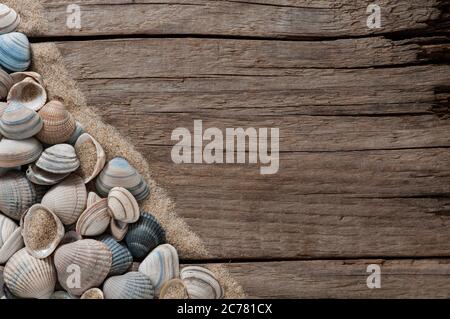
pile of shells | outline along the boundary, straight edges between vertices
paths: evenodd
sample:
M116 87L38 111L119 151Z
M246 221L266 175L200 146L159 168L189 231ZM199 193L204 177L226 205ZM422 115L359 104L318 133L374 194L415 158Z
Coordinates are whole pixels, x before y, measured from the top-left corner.
M126 159L106 154L101 144L85 131L61 101L48 99L44 81L38 73L27 71L31 61L31 49L26 35L14 31L20 22L18 13L0 3L0 109L0 298L103 299L153 299L223 298L223 290L212 272L202 267L192 266L180 270L178 254L175 248L166 242L165 231L153 215L140 209L140 203L150 196L150 188L142 176ZM113 158L107 162L107 155Z

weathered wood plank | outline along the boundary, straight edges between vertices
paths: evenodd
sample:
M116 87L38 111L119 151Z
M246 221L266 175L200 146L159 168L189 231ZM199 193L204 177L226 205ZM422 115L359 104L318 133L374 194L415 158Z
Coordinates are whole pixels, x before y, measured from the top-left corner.
M67 5L74 3L69 0L43 0L46 15L50 23L50 29L44 34L53 36L84 35L147 34L151 35L166 34L214 35L223 36L276 37L284 38L297 37L337 37L360 36L398 32L431 32L444 28L448 14L445 6L448 0L381 0L376 2L382 9L382 28L373 30L367 27L367 1L359 0L349 1L345 0L333 1L316 0L312 1L257 1L169 0L162 2L158 0L135 1L121 0L108 1L90 0L77 1L82 10L82 30L71 30L66 27Z

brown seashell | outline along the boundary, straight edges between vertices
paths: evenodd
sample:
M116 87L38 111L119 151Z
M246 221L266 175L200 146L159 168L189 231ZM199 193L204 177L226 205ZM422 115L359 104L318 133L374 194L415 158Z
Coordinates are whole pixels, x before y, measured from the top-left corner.
M39 112L39 114L44 123L41 131L36 136L41 142L52 145L66 142L73 134L76 128L76 122L74 118L67 110L61 102L53 100L44 105Z
M173 279L171 280L166 282L162 287L160 291L159 299L189 299L189 294L188 296L187 288L184 283L181 279Z
M102 199L101 197L94 192L89 192L87 199L87 205L85 206L89 207L91 206Z
M102 290L101 290L97 288L92 288L83 293L83 294L80 299L105 299Z
M83 174L81 174L84 179L84 183L88 183L94 179L102 170L105 165L106 161L106 155L102 147L90 134L84 133L76 140L75 147L76 151L81 163L80 169ZM95 154L85 154L82 152L83 146L87 143L91 143L93 148L95 148ZM92 162L92 164L89 162L91 161L95 161L95 164Z
M76 231L83 236L97 236L103 234L110 224L111 218L107 203L107 199L102 199L86 209L80 216L76 225Z

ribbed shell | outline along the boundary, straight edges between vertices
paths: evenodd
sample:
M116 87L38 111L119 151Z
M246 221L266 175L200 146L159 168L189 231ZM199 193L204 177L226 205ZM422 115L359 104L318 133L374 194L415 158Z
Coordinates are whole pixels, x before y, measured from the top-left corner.
M156 294L158 294L164 283L174 278L179 277L179 261L178 254L176 250L172 245L168 244L164 244L155 248L142 262L139 267L139 271L149 277L153 284L155 288Z
M11 102L7 108L0 119L0 132L4 137L15 140L23 140L31 137L37 134L41 129L43 124L41 119L38 114L34 111L26 107L22 104L17 102Z
M59 282L64 289L73 295L80 296L87 290L94 287L98 287L106 278L111 268L112 262L112 253L105 244L95 240L85 239L68 244L59 247L55 253L54 260L58 275ZM80 271L80 288L72 288L68 286L68 281L73 277L74 272L73 265ZM73 284L70 280L69 284Z
M118 221L129 223L135 223L139 219L140 215L139 207L137 202L133 195L129 191L124 188L120 187L114 187L110 192L108 196L108 206L113 218Z
M100 174L96 181L96 188L100 195L104 197L108 196L110 190L115 187L121 187L125 188L133 194L137 201L142 201L148 197L150 190L148 185L139 173L129 163L125 158L117 157L108 162Z
M103 199L88 207L81 215L78 220L76 226L76 231L83 236L98 236L104 233L110 224L111 218L108 208L107 203L107 199Z
M11 32L15 31L18 26L19 25L21 20L20 17L15 10L11 8L4 4L0 4L0 34L10 33Z
M125 245L118 242L110 235L104 235L100 237L99 236L98 240L106 244L112 253L112 266L110 271L109 276L114 276L123 274L126 272L133 262L133 258L127 247Z
M180 276L187 288L190 299L219 299L223 298L223 290L215 276L211 271L203 267L195 266L189 266L182 269Z
M26 107L30 109L35 111L39 111L43 107L47 101L47 93L44 87L32 77L28 77L23 80L13 85L10 90L8 94L7 99L8 103L18 102L22 104Z
M19 226L13 221L7 217L0 214L0 264L5 264L12 255L22 248L24 245Z
M73 145L75 145L75 144L80 136L85 133L85 131L83 125L79 122L77 120L75 130L66 143Z
M103 291L106 299L154 299L154 289L152 284L149 278L143 274L139 272L130 272L126 274L121 276L110 277L104 284Z
M154 216L150 215L149 213L143 212L140 217L137 223L130 225L127 233L125 239L127 245L135 260L141 260L145 258L151 250L162 244L166 242L165 231L159 223Z
M42 204L52 210L59 218L64 225L70 225L76 222L81 214L86 209L87 191L83 179L76 174L72 174L59 184L51 188L42 199Z
M9 33L0 35L0 65L6 70L15 72L20 71L24 71L30 67L31 61L31 51L30 44L26 35L22 33L16 32Z
M57 280L55 267L53 265L51 257L43 259L38 259L31 256L25 249L22 249L13 255L7 263L4 270L4 280L11 293L18 297L25 298L47 299L53 294L55 286Z
M73 116L69 113L65 107L61 102L53 100L49 102L43 106L39 113L44 123L43 127L37 137L40 141L46 144L55 144L64 143L70 139L76 128L76 122Z
M68 144L58 144L45 149L41 155L36 163L37 167L48 172L58 174L64 174L71 173L77 170L80 164L80 163L76 155L74 147Z
M13 80L10 75L6 72L4 70L0 69L0 99L2 100L6 99L7 95L13 84ZM1 7L1 3L0 5ZM1 113L0 115L1 117Z
M33 183L39 185L47 186L51 186L57 184L63 180L68 176L70 175L70 173L64 174L56 174L45 171L39 168L35 165L34 164L30 164L26 172L27 178Z
M42 152L43 148L41 144L35 138L31 138L24 140L14 140L3 138L0 142L0 167L5 168L15 167L25 165L33 162L38 159Z

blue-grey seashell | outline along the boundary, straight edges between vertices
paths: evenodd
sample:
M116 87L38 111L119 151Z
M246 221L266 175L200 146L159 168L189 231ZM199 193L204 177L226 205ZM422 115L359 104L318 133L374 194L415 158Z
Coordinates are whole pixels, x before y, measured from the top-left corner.
M145 275L139 272L129 272L124 275L111 277L105 281L103 288L105 299L154 299L154 289L152 284L149 278Z
M24 71L28 69L31 63L31 50L29 41L26 35L22 33L16 32L9 33L0 35L0 64L5 70L10 71L18 72L19 71Z
M22 104L18 102L11 102L4 112L0 120L0 133L7 138L17 140L21 140L29 138L37 134L41 130L43 123L40 117L37 112L26 107Z
M112 264L111 269L108 276L113 276L120 275L124 274L129 268L133 262L133 258L130 252L126 246L116 241L112 236L108 235L102 235L97 239L107 245L110 250L112 254Z

